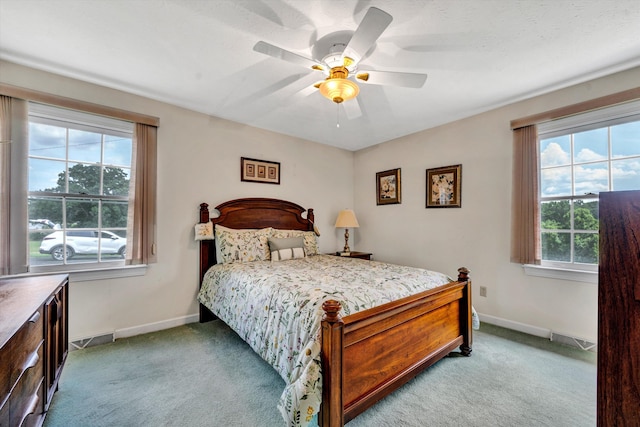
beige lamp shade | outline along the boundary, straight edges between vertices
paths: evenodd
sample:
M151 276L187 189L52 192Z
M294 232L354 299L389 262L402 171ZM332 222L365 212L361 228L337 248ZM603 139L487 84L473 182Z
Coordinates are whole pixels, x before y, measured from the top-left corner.
M345 228L345 244L343 252L347 253L351 252L348 244L349 233L348 228L355 228L359 227L357 219L353 210L348 209L340 211L334 227L339 228Z
M345 209L345 210L340 211L334 227L339 228L355 228L359 227L357 219L353 210L349 209Z

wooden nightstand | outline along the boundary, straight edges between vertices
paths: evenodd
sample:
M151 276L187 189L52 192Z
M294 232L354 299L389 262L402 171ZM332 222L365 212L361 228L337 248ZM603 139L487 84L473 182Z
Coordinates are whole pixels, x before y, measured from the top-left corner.
M360 252L356 251L352 251L347 255L343 255L346 257L357 258L367 260L371 260L372 254L373 253ZM336 252L331 254L331 255L340 256L340 252Z

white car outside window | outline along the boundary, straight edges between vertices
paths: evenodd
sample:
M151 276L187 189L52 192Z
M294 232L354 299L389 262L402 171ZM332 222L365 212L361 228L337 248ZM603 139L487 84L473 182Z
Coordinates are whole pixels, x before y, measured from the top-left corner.
M62 231L56 231L44 237L39 248L39 252L43 254L50 254L55 261L62 261L65 256L64 252L66 247L66 258L69 259L78 254L98 254L99 250L102 255L113 254L117 254L124 257L126 249L126 239L108 231L80 230L67 230L64 235Z

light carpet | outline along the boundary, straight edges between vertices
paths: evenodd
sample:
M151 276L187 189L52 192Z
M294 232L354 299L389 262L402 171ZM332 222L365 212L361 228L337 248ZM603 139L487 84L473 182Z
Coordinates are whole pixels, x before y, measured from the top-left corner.
M262 427L283 426L284 422L276 406L284 385L283 379L221 321L203 324L196 323L71 352L45 422L45 427L98 426L161 426ZM447 357L349 423L348 427L393 426L457 426L587 427L596 425L596 355L539 338L485 324L475 333L472 357Z

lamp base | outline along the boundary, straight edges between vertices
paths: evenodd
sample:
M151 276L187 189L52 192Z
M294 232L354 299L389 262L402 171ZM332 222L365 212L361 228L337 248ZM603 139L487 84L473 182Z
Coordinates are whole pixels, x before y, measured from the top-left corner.
M348 245L349 233L348 229L345 229L345 245L343 249L343 253L349 253L350 251L350 249Z

